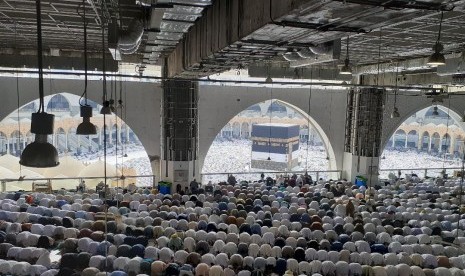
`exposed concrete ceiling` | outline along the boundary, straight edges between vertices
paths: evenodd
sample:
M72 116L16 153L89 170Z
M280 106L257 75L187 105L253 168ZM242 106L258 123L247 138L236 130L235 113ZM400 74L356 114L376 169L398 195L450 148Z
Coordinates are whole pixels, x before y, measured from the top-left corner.
M260 66L286 68L291 66L281 55L298 51L341 38L340 61L326 63L321 66L331 71L346 58L345 50L349 36L350 62L360 70L370 71L371 65L379 63L391 64L395 62L412 60L416 61L423 60L432 52L431 48L437 39L440 11L444 11L441 40L444 45L444 53L451 55L464 50L465 41L465 0L426 0L420 1L386 0L235 0L160 0L156 1L116 0L87 0L89 48L96 64L101 53L101 19L105 22L115 15L125 30L129 27L131 20L136 18L144 21L144 32L141 45L135 53L124 57L123 61L139 64L140 73L148 64L159 64L161 60L166 62L168 77L200 77L233 69ZM53 66L59 67L70 63L79 64L69 58L82 59L83 20L77 11L83 1L77 0L58 1L43 1L43 32L44 45L49 56L63 57L63 62L56 61ZM34 0L1 0L0 5L0 55L11 55L6 66L14 66L14 60L18 61L17 67L29 59L13 57L23 55L33 55L36 44ZM299 72L293 69L284 69L287 74ZM431 73L435 69L423 68Z

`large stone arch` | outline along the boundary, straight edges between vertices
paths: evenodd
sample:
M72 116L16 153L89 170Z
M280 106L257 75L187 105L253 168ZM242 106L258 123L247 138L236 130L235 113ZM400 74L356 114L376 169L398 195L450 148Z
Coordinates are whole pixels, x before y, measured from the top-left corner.
M153 157L161 155L160 146L160 131L161 89L159 83L148 82L133 80L135 81L124 81L123 86L127 94L128 102L124 103L127 109L124 120L131 128L140 140L148 155ZM84 83L83 79L52 79L49 81L44 82L44 91L46 91L46 97L49 90L55 93L69 93L77 96L81 96L84 89ZM22 107L29 103L37 100L38 96L38 78L19 78L19 106ZM102 78L88 81L88 98L96 103L100 103L102 99ZM3 119L18 108L17 97L4 97L2 100L2 107L0 110L0 118ZM0 86L5 95L16 95L16 77L0 77ZM158 162L152 162L152 170L155 175L160 175Z
M270 87L221 87L221 92L218 91L218 86L201 86L199 93L199 122L200 127L199 154L199 168L201 168L206 154L217 133L230 119L243 110L254 104L263 102L269 100L271 92ZM324 89L313 87L312 92L310 114L311 118L320 126L330 141L335 155L335 161L331 160L332 168L342 169L343 162L344 140L344 132L339 130L344 130L345 124L345 110L347 99L347 95L346 90L330 89L332 88ZM273 99L280 100L296 107L297 110L308 111L309 95L309 86L300 88L273 88ZM330 121L334 124L330 127Z
M325 142L330 159L330 169L342 169L344 135L343 131L345 126L345 110L347 95L346 90L324 89L313 88L310 104L310 116L307 115L309 99L309 87L301 88L273 88L273 99L285 104L295 109L299 112L307 117ZM205 157L214 139L222 128L235 116L252 105L261 103L270 99L270 87L229 87L223 86L220 93L217 86L201 86L199 93L199 158L198 171L202 169Z
M383 118L383 128L381 148L384 149L389 139L402 124L404 122L415 113L431 106L431 99L423 96L417 96L413 102L412 96L402 94L397 96L397 100L396 105L401 116L397 118L391 118L390 115L392 113L393 105L391 97L389 97L385 105L386 106ZM461 96L455 96L452 94L449 99L444 99L443 103L437 105L439 108L447 113L448 106L450 109L449 116L456 122L461 122L462 118L459 114L463 114L465 107L465 102L461 100ZM465 130L463 123L457 123L461 128Z

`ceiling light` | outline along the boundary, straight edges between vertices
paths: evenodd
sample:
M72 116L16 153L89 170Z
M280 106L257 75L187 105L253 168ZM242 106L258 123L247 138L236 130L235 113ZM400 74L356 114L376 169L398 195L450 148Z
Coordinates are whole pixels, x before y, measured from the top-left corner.
M439 43L435 44L433 48L434 52L429 58L427 64L434 67L437 66L445 65L445 56L440 52L444 49L443 48L442 44L438 42Z
M41 168L54 167L59 165L58 158L58 153L55 147L47 141L47 135L53 134L54 122L54 115L43 112L32 113L31 128L31 133L35 133L35 141L26 146L21 155L19 163L24 166L31 167Z
M395 118L399 118L400 116L398 109L396 105L397 100L398 84L398 76L399 66L397 62L396 69L395 82L394 99L394 105L393 110L391 114L391 118L393 119Z
M270 161L271 161L271 157L268 157L267 160Z
M429 57L427 64L431 66L438 66L445 65L445 58L443 54L440 52L443 50L443 46L440 42L442 26L443 16L443 12L441 12L441 15L439 27L437 40L433 48L434 53Z
M87 105L80 107L80 112L82 119L83 117L83 122L78 125L76 132L77 135L94 135L97 133L96 126L90 122L90 118L92 117L92 107Z
M90 118L92 117L92 107L87 104L87 91L88 77L87 72L88 68L87 41L87 30L86 13L85 0L83 0L83 6L84 36L84 52L85 82L85 86L83 96L86 104L80 106L80 115L83 119L82 123L78 125L76 132L77 135L94 135L97 133L95 125L90 122Z
M392 112L391 114L391 118L399 118L400 116L399 111L398 113L398 108L396 107L394 107Z
M271 84L272 82L273 84L273 81L270 75L268 75L265 81L265 83Z
M435 106L433 108L432 116L439 116L438 108L439 107Z
M109 101L105 101L104 100L103 105L100 111L100 114L105 115L111 115L112 112L110 107L110 103Z
M352 73L352 69L350 65L350 62L348 58L346 58L345 61L344 65L341 69L339 73L345 75L351 75Z
M114 99L110 99L109 102L109 104L111 112L115 113L116 112L115 103Z
M346 58L344 62L344 66L341 69L339 73L343 75L351 75L352 73L352 69L350 65L349 50L349 37L347 37L346 46Z
M32 113L31 124L31 133L35 133L35 141L27 145L21 154L19 163L24 166L41 168L54 167L59 165L58 158L58 153L55 147L47 141L47 135L53 134L54 126L54 115L45 112L44 103L43 67L43 58L41 15L41 0L36 0L37 32L37 39L38 45L37 49L38 61L39 85L39 109L37 113Z

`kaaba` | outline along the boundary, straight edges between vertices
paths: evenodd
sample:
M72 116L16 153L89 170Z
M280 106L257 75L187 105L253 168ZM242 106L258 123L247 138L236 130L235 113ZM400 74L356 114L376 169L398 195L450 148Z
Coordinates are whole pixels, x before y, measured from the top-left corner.
M298 166L298 157L297 152L299 148L299 125L273 123L271 124L256 124L252 126L252 132L251 136L252 142L251 167L258 169L282 171L287 170L291 170L297 166Z

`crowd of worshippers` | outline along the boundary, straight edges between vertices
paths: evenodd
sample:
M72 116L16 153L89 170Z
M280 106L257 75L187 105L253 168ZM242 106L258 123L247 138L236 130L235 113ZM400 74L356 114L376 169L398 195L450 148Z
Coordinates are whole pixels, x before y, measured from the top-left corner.
M212 185L212 192L205 191L196 195L166 195L153 193L148 189L137 189L132 192L123 193L122 189L110 188L111 199L105 200L92 190L82 193L62 192L54 194L34 193L0 193L0 275L81 275L85 276L102 275L148 275L249 276L258 275L387 276L465 276L464 234L465 220L459 196L460 181L446 180L438 187L433 180L417 183L402 180L372 188L354 186L348 181L316 181L311 184L294 185L278 183L271 185L263 178L261 182L243 182L232 185ZM53 249L59 249L61 259L55 263L50 256Z

